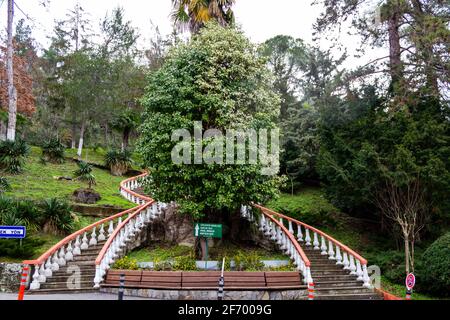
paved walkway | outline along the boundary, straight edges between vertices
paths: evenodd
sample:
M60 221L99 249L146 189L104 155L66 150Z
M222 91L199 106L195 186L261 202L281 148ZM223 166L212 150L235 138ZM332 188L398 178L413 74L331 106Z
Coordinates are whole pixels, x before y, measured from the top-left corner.
M24 299L25 300L68 300L118 300L118 296L116 295L100 293L86 293L84 294L70 294L48 295L26 295ZM0 300L17 300L17 294L8 294L0 293ZM124 300L150 300L148 299L141 298L135 297L124 297Z

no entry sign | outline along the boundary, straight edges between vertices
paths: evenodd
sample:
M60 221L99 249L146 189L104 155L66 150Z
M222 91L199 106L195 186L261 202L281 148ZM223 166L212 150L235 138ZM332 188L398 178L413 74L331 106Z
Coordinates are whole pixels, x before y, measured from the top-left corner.
M21 226L0 226L0 238L7 239L24 239L26 236L26 228Z
M410 273L406 278L406 288L407 286L408 290L412 290L414 288L416 280L415 277L416 276L412 273Z

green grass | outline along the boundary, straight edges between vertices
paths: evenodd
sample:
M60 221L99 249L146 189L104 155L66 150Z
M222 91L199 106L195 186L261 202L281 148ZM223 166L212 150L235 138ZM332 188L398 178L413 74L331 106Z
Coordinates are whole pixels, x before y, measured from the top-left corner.
M74 191L80 188L86 188L87 185L78 181L59 181L53 178L62 176L67 177L73 176L73 172L77 169L77 164L68 160L62 165L51 164L43 165L40 161L41 152L39 148L33 147L30 155L26 163L24 172L19 175L5 175L10 183L12 190L5 195L19 199L40 200L50 198L63 198L69 200ZM114 177L108 171L94 168L93 172L97 181L97 185L93 187L100 194L102 198L96 205L110 205L120 207L125 209L132 208L132 204L121 196L118 190L120 182L126 178L122 177Z
M163 261L172 260L176 258L190 254L194 250L190 247L184 246L154 245L154 246L133 251L127 256L130 258L135 259L139 262L151 262L155 261L159 262ZM238 246L228 243L223 244L209 249L209 258L212 260L218 260L227 257L231 258L236 255L241 251L247 254L257 254L263 260L289 260L289 258L281 253L268 251L258 247L242 246Z
M101 148L94 149L88 148L84 148L81 159L87 162L92 163L103 166L105 165L105 156L108 150ZM131 157L133 161L132 169L136 170L140 170L140 164L142 161L139 155L133 152ZM66 157L77 158L78 160L77 149L66 149Z

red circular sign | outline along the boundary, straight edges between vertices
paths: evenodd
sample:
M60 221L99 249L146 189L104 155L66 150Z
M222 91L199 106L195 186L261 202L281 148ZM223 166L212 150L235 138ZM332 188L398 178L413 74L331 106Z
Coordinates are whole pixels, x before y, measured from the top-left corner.
M406 287L411 290L412 289L414 288L416 280L415 277L416 276L412 273L410 273L406 278Z

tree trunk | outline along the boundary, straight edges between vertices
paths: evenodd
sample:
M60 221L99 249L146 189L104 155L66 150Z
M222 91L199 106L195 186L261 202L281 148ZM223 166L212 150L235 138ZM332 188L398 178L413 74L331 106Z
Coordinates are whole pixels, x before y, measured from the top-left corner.
M86 125L84 119L82 122L80 133L80 137L79 141L78 152L77 154L80 159L81 159L82 155L84 140L85 129Z
M406 274L409 274L410 272L410 252L409 241L407 237L406 236L404 240L405 250L405 266Z
M7 129L6 125L4 121L0 121L0 141L5 141L7 136Z
M8 19L7 34L8 38L7 53L7 67L8 89L8 104L9 102L8 115L7 139L11 141L15 140L16 131L17 113L17 94L16 90L14 86L13 63L13 28L14 6L14 0L8 0Z
M131 130L127 128L125 130L124 128L123 135L122 148L122 152L124 152L127 148L128 150L129 143L129 139L131 132Z
M72 149L76 149L76 125L75 121L73 121L72 126L72 130L71 147Z
M399 25L401 14L400 16L398 5L394 4L391 4L391 10L388 22L389 45L390 53L390 70L392 81L392 86L395 92L399 90L398 86L402 78L403 74L403 66L401 58L400 33L399 35Z

